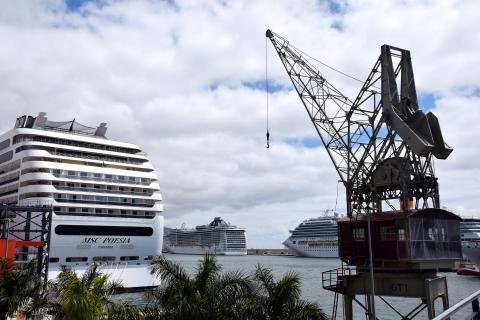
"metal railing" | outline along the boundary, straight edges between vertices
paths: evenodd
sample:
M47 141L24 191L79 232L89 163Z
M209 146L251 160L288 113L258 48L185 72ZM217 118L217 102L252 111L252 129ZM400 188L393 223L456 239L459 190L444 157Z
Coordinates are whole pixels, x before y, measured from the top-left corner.
M448 319L454 314L463 309L471 303L472 313L465 318L467 320L480 320L479 305L480 290L479 290L459 302L441 313L437 316L431 320L441 320Z
M149 160L129 160L121 159L120 157L100 156L79 152L73 152L46 150L47 151L51 154L59 156L78 158L95 160L100 161L106 161L119 163L123 163L137 165L141 166L144 163L148 161Z
M52 207L53 203L54 202L50 199L31 199L25 198L27 199L22 199L16 202L14 205L22 207L23 206L28 207L26 206L43 207Z
M356 270L351 268L343 267L342 268L338 268L322 272L322 287L327 290L335 291L340 288L342 287L342 282L344 277L356 274Z

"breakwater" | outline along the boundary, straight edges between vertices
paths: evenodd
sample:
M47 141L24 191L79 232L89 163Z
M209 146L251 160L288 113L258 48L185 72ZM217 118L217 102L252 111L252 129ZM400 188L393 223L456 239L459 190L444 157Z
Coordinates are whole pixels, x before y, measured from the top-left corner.
M250 248L252 249L247 249L247 255L262 255L281 256L293 256L293 254L290 249L285 248L283 249L260 249Z

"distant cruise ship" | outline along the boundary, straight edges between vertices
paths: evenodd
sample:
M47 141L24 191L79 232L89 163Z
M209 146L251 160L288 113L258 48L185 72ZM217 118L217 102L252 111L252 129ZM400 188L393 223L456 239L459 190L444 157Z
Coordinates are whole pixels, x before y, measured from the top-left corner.
M297 226L294 230L290 231L291 236L282 243L290 249L296 256L309 257L339 257L338 247L337 213L333 216L326 216L305 220Z
M246 255L247 251L246 244L245 229L230 225L219 217L215 217L211 224L198 226L194 229L184 229L186 228L175 229L165 228L165 249L169 252L179 254L205 254L207 253L219 255Z
M465 257L475 264L480 271L480 218L463 218L463 220L460 224L460 229L462 244L462 251Z
M479 218L475 218L471 217L473 218L463 218L462 222L460 224L460 230L461 238L462 242L476 241L480 241L480 220Z
M56 278L63 264L82 273L92 263L101 263L103 272L110 273L113 279L121 281L126 288L150 287L158 284L157 279L151 276L148 269L152 257L161 253L163 237L163 221L160 189L154 170L147 157L136 145L107 139L105 135L107 128L105 122L94 128L82 125L75 121L55 122L47 119L46 113L41 112L37 117L25 116L18 118L13 129L0 136L0 202L8 204L52 204L53 210L49 256L49 279Z

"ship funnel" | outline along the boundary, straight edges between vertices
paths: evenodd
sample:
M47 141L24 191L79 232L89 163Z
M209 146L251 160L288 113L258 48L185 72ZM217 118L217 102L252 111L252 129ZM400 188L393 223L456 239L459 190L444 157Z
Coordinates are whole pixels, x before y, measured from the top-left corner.
M107 124L105 123L100 123L100 124L95 131L94 135L97 136L105 137L107 129Z
M35 119L35 121L33 125L34 128L41 128L45 127L46 124L48 119L46 115L48 114L45 112L39 112L38 116Z

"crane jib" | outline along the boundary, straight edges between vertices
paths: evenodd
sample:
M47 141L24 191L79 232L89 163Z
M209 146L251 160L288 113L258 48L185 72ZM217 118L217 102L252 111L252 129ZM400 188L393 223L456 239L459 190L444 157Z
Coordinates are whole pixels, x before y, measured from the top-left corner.
M364 212L367 207L380 212L384 203L393 208L391 201L398 198L402 210L409 209L405 206L415 197L415 206L439 208L438 183L433 171L432 157L446 159L452 151L451 146L444 142L438 119L430 112L426 114L419 110L411 60L410 51L386 45L381 47L381 54L359 92L355 100L351 100L327 80L313 64L304 57L309 55L291 45L288 41L269 29L266 33L276 51L302 102L336 170L347 191L347 215ZM314 60L353 79L359 80L319 61ZM400 80L400 91L397 85L397 80Z

